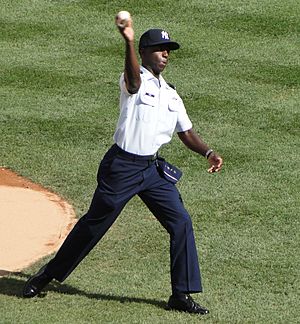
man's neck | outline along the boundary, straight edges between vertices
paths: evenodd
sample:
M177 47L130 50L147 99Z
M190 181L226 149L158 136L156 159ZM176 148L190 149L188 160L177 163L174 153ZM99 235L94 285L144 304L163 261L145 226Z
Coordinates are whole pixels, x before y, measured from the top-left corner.
M156 74L158 73L155 73L151 67L146 65L142 64L143 67L149 71L152 75L158 79L159 79L160 75L160 73Z

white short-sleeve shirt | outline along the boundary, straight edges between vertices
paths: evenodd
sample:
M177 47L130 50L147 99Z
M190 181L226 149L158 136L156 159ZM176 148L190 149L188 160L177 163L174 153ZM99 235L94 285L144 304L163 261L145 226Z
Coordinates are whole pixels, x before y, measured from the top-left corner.
M151 74L147 69L141 66L141 85L137 94L129 94L127 91L123 73L120 79L120 87L121 91L120 98L120 114L116 129L114 136L114 140L119 147L128 152L140 155L148 155L155 154L162 145L168 143L171 139L174 131L179 132L187 131L192 128L192 124L187 114L182 100L176 91L166 83L161 75L158 79Z

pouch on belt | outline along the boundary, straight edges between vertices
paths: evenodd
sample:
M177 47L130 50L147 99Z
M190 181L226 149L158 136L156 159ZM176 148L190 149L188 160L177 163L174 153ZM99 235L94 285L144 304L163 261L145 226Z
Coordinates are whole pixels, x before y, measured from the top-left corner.
M156 165L160 175L170 182L174 184L176 184L180 179L182 175L182 171L176 167L169 163L164 159L160 157L158 157L156 161Z

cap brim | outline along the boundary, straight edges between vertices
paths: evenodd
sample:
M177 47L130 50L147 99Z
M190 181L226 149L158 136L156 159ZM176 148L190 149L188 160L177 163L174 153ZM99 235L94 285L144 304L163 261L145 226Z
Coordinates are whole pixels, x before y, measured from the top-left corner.
M177 42L171 41L167 42L156 42L155 44L155 42L150 45L146 46L142 46L141 48L151 47L159 45L167 45L170 50L176 50L180 48L180 46Z

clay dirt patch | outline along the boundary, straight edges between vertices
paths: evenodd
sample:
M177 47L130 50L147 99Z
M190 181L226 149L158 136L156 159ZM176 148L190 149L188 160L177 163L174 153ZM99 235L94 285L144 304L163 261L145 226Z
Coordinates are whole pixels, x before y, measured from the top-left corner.
M12 271L18 271L28 266L39 259L57 250L75 223L76 222L75 213L71 205L57 195L34 183L16 174L10 170L0 167L0 272L0 276L8 273Z

